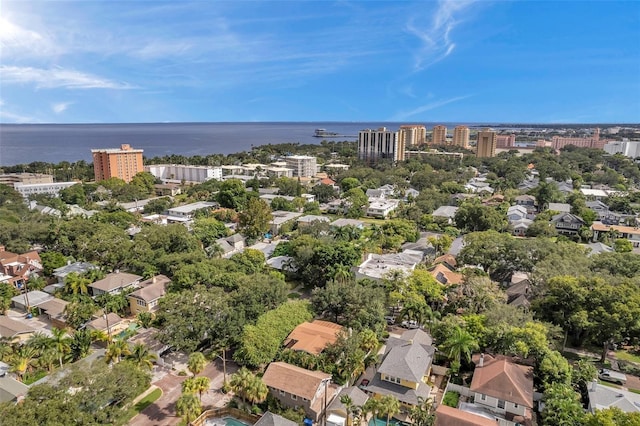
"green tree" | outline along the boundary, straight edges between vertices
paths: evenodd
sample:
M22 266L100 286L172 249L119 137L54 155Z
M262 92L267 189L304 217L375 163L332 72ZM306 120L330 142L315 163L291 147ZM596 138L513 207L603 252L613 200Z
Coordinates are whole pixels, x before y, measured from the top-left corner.
M249 402L250 402L254 405L265 401L268 395L268 389L264 382L263 382L261 378L254 375L251 380L249 387L246 391L246 395Z
M250 274L254 274L264 271L266 263L264 254L262 251L255 249L247 248L239 253L237 253L231 256L230 260L237 264L243 269L245 273Z
M63 364L63 360L71 351L71 338L67 334L65 330L60 329L53 327L51 331L52 333L51 340L52 338L52 346L59 362L61 368Z
M220 189L217 195L217 200L220 205L225 208L230 208L236 210L242 210L246 204L247 200L247 193L244 185L240 179L227 179L220 185Z
M251 386L252 381L254 376L246 367L242 367L242 368L232 375L229 384L231 388L237 395L241 397L243 403L247 397L248 390Z
M349 206L347 212L347 217L356 219L364 215L368 206L368 199L364 191L361 188L357 187L344 192L343 197L347 201Z
M23 377L26 372L31 369L35 362L37 357L37 353L36 349L30 346L26 345L22 345L14 351L9 359L10 370L18 375L19 380L23 382Z
M84 295L88 294L88 287L91 282L85 275L79 274L75 272L70 272L65 278L65 292L68 294L79 294Z
M126 358L141 369L151 370L153 368L153 364L158 358L156 354L150 352L146 345L141 343L137 343L132 347L131 352Z
M211 385L211 380L207 377L202 376L198 377L194 377L188 378L182 383L182 393L198 393L200 401L202 401L202 394L208 391Z
M250 238L256 238L266 233L269 229L269 224L272 219L271 209L265 201L260 199L250 199L247 205L247 208L240 212L239 217L239 230L245 235Z
M202 410L201 403L197 396L192 393L183 393L176 402L176 414L182 417L188 424L197 418L201 414Z
M228 230L223 223L214 218L205 217L195 219L192 227L193 233L202 243L206 247L210 246L215 243L217 239L228 236Z
M640 424L640 413L637 412L627 413L616 407L613 407L605 409L598 409L593 413L589 413L584 417L583 426L636 426Z
M48 251L40 254L43 267L43 272L45 276L51 276L54 269L67 265L67 258L62 253L55 251Z
M442 347L449 359L457 365L460 365L461 359L463 355L467 362L471 360L471 353L479 348L479 344L478 343L469 332L459 327L456 327L451 330L448 338L442 343Z
M614 241L614 248L616 253L627 253L633 251L633 247L632 242L626 239L620 238Z
M123 340L114 340L108 344L107 349L105 353L105 361L108 363L119 363L123 357L127 357L131 355L131 351L129 347L127 342Z
M188 363L187 363L189 371L195 376L204 370L207 363L205 356L200 352L194 352L189 355Z
M92 341L91 334L90 330L85 329L76 331L73 335L70 343L71 351L74 360L77 360L86 357L89 353Z
M384 414L386 418L386 425L388 426L392 417L400 412L400 402L395 396L391 395L383 395L378 402L378 407L379 413Z
M543 422L542 424L546 426L570 425L581 426L584 415L584 412L577 393L568 385L561 382L556 384L552 384L545 389L544 396L545 407L542 412Z
M413 425L418 426L434 426L435 422L434 402L431 398L425 399L418 397L418 404L410 408L409 413Z
M454 219L457 228L466 230L470 232L486 231L490 230L503 231L507 229L508 225L505 214L494 207L483 205L477 200L463 202L456 212Z
M0 283L0 314L3 316L10 307L12 302L12 298L18 295L19 293L16 288L12 285L5 283Z
M343 192L347 192L353 189L361 186L361 184L359 180L355 178L351 177L347 177L347 178L342 179L340 183L340 187Z

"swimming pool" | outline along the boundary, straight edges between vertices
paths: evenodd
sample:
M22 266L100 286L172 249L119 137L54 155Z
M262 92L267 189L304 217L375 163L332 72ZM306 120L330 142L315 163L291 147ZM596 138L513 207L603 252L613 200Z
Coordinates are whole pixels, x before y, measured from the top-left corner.
M240 420L230 416L228 416L223 418L219 418L207 419L204 424L206 426L250 426L250 425Z

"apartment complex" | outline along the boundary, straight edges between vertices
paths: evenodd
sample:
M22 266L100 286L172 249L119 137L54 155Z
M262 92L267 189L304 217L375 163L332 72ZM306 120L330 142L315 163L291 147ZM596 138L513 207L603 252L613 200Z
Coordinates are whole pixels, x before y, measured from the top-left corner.
M33 195L44 194L54 196L58 196L61 190L77 184L79 182L53 182L49 183L33 183L29 184L19 183L14 183L13 185L14 189L22 195L26 199Z
M426 142L426 127L423 125L401 125L399 131L399 137L400 143L406 147L413 147L425 144Z
M115 177L123 180L129 183L137 173L144 171L142 155L143 149L134 149L128 144L122 144L119 149L91 149L93 157L95 181L100 181Z
M358 155L361 160L372 162L387 159L395 162L400 161L404 161L405 157L405 146L403 141L399 137L399 132L389 131L386 127L382 127L375 130L370 129L360 130L358 137Z
M453 145L462 147L468 149L469 147L469 133L470 135L469 128L466 126L461 125L454 128L453 139Z
M605 152L613 155L618 153L630 158L636 158L640 157L640 141L613 141L605 144L603 148Z
M446 144L447 140L447 127L442 125L437 125L433 127L432 134L432 143L435 144Z
M496 132L489 129L483 129L477 133L477 137L476 156L479 158L483 158L494 157L496 154L497 141L497 137Z
M283 158L286 164L286 168L293 170L293 177L312 177L316 175L317 171L317 166L316 157L311 156L297 155L288 156Z
M177 181L194 182L201 183L211 179L220 180L222 179L222 167L194 166L170 164L158 164L154 165L145 166L144 170L150 173L155 177L165 182Z
M516 138L515 134L511 134L507 135L498 135L496 136L497 146L499 148L508 148L513 147L515 146Z
M556 150L560 150L566 146L571 145L578 147L594 148L603 149L605 145L609 141L605 139L600 139L600 129L595 127L592 137L586 137L582 138L576 137L567 137L553 136L551 142L551 146Z

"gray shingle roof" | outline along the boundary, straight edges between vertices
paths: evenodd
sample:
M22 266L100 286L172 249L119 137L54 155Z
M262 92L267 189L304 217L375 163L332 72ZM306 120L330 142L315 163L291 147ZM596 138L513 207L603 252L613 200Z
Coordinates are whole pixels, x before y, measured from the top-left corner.
M431 364L434 351L432 347L430 351L425 346L418 344L405 343L404 345L399 345L394 347L388 352L378 370L378 372L384 374L409 381L418 383L422 381Z
M263 414L261 418L253 426L297 426L297 423L287 419L279 415L267 411L267 412Z

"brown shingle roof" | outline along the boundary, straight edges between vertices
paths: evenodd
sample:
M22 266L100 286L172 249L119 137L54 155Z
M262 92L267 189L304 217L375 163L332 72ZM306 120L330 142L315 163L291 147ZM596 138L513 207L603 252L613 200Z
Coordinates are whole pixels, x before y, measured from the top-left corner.
M327 380L332 377L325 373L318 371L312 371L308 370L282 362L272 362L266 370L262 378L264 383L269 387L289 393L310 400L312 400L323 380Z
M141 279L142 277L137 275L126 273L118 272L108 274L104 279L94 282L88 286L102 291L107 292L120 288L124 288L128 286L132 285Z
M159 299L165 295L167 285L172 281L164 275L159 275L140 283L141 287L127 296L143 300L149 302Z
M0 337L13 337L19 334L35 332L36 330L31 326L20 321L15 320L3 315L0 318Z
M86 327L92 329L102 331L107 331L107 321L101 316L87 323ZM107 317L108 319L108 323L109 329L120 323L122 320L117 314L113 313L109 313Z
M52 317L56 317L62 314L69 302L62 300L63 299L54 298L47 301L38 305L38 308L43 310Z
M290 333L285 342L285 346L290 349L303 351L311 354L318 355L325 349L327 345L335 343L339 334L343 327L337 324L326 321L316 320L312 322L306 322L299 325Z
M503 400L516 403L525 406L529 408L533 408L533 369L530 367L518 365L505 358L494 358L484 354L484 367L476 366L470 388L472 391L491 396Z
M451 407L444 405L440 405L436 410L436 417L435 426L496 426L497 422L475 414L467 412Z
M440 256L435 259L433 263L436 264L445 263L454 268L457 266L457 262L455 257L453 255L449 254L445 254L441 256Z
M430 270L431 275L440 283L446 285L454 285L462 283L464 276L456 272L451 271L451 270L441 263L437 265Z

